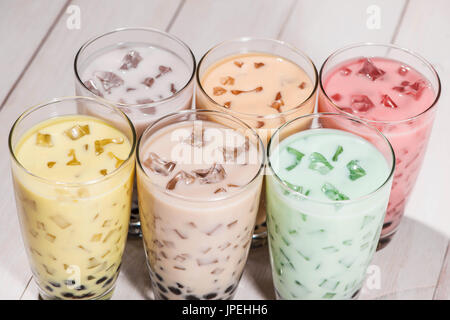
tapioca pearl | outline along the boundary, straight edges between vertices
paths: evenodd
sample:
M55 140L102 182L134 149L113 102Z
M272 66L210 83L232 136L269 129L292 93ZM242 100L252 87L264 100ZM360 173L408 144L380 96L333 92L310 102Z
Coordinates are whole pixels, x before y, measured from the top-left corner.
M66 298L73 298L74 296L72 293L68 292L63 292L61 295Z
M198 296L192 295L186 295L185 298L187 300L200 300L200 298L196 297Z
M45 289L48 291L53 292L53 289L49 286L45 286Z
M104 276L96 281L96 284L100 284L106 280L108 279L106 278L108 277Z
M156 283L156 284L160 291L164 292L165 293L169 292L167 290L161 283L157 282Z
M174 287L169 286L168 288L170 292L171 292L176 295L179 295L183 292L179 289Z
M210 300L215 298L216 296L217 298L217 293L208 293L210 294L206 294L202 297L205 299Z
M176 283L177 287L181 289L185 288L184 287L183 285L177 282Z
M228 286L224 292L225 294L231 292L233 290L234 286L235 285L230 285L229 288Z
M81 299L93 297L95 294L91 292L89 293L87 293L80 296Z
M49 284L54 287L57 288L59 288L61 285L59 283L51 281L49 281Z
M75 288L77 291L81 291L86 289L87 288L83 285L81 285Z
M111 283L114 279L114 276L110 278L103 284L103 288L107 287L110 283L111 285Z
M155 271L155 274L156 278L160 281L164 281L162 277L157 273Z

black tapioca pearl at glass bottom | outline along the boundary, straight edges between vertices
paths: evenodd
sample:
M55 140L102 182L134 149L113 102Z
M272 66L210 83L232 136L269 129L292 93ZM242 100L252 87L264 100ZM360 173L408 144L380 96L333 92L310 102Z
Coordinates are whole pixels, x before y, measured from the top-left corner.
M160 281L163 281L163 279L159 274L155 272L155 274L156 278Z
M85 290L87 288L83 285L81 285L75 288L75 289L79 291Z
M106 279L107 281L107 277L105 276L101 278L96 281L96 284L99 284L105 281Z
M88 282L89 281L93 280L96 278L94 276L90 275L87 277Z
M92 293L88 293L81 295L80 298L81 299L89 298L94 296L96 294Z
M48 291L53 292L53 289L49 286L45 286L45 289Z
M59 288L61 285L59 283L50 281L49 280L49 284L54 287L57 288Z
M72 298L75 296L71 293L67 292L63 292L61 295L66 298Z
M192 295L186 295L185 298L187 300L200 300L200 298L196 297L198 296Z
M159 289L160 290L165 293L166 293L168 292L166 288L158 282L156 282L157 286Z
M168 287L169 291L170 291L174 294L176 295L180 295L182 293L181 290L177 289L179 288L171 287L170 286Z
M183 285L177 282L176 284L178 287L178 288L182 289L185 287Z
M383 228L387 228L391 226L392 224L392 222L388 222L383 224Z
M228 293L232 291L234 287L234 285L232 285L228 287L224 292L224 293Z
M210 294L205 294L203 297L203 298L208 300L213 299L216 297L217 297L217 293L208 293Z
M105 287L109 285L114 279L114 277L109 278L104 284L103 287Z

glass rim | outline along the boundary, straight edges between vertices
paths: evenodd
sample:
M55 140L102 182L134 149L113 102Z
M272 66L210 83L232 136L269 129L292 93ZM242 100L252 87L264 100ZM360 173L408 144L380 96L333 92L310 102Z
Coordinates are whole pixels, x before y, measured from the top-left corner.
M199 89L207 98L211 102L215 105L221 108L226 112L232 114L237 117L240 116L250 117L260 119L276 119L293 113L307 104L315 95L319 84L318 71L312 59L305 53L293 45L287 42L281 40L261 37L250 37L244 36L223 41L210 48L202 57L199 61L196 76L196 82ZM234 42L243 42L256 41L266 41L275 43L286 47L295 53L305 58L314 71L315 80L313 83L313 89L309 95L303 101L293 108L280 113L275 113L261 116L256 113L244 113L229 109L217 102L206 93L201 83L199 73L198 71L204 60L208 55L221 46ZM252 51L258 53L265 53L260 51ZM299 65L297 63L293 62L294 64Z
M394 125L415 120L425 114L430 110L432 110L439 100L441 93L441 81L437 72L431 63L415 51L393 44L376 43L368 42L363 42L359 43L356 43L345 46L335 51L328 56L321 66L319 73L319 84L321 92L334 108L347 115L361 119L367 122L375 124ZM437 81L437 91L433 103L423 111L415 115L405 119L397 120L376 120L366 119L345 111L339 106L333 102L324 89L322 80L324 68L330 60L345 51L355 48L369 46L383 47L399 50L412 56L422 62L433 74Z
M196 71L197 64L195 56L189 46L177 37L162 30L156 28L142 27L121 27L93 37L86 41L78 50L75 56L73 64L76 81L86 90L98 99L100 99L120 107L127 108L142 108L155 107L172 100L176 98L186 90L193 81ZM132 104L117 102L113 101L97 95L88 89L81 79L77 66L81 54L86 48L100 39L106 36L121 32L123 31L144 31L156 33L171 39L183 47L188 52L193 64L189 79L182 88L172 95L168 97L149 103L137 104Z
M247 189L260 176L265 165L266 155L264 145L260 137L257 132L243 121L231 115L222 112L204 109L189 109L171 113L162 117L146 128L146 129L138 140L136 151L136 156L137 166L144 174L146 179L150 181L151 185L161 192L171 197L177 198L188 202L203 203L213 203L219 201L227 200L236 196L240 195L242 191ZM170 193L162 186L154 183L142 165L140 157L141 144L143 143L142 138L159 124L169 118L180 116L184 116L197 113L200 114L213 115L225 117L244 127L245 129L250 131L255 138L260 148L257 154L261 154L261 163L256 173L252 179L248 181L245 185L235 188L236 192L224 196L211 199L197 199L177 194L178 193ZM159 131L161 129L157 129L155 132ZM227 129L234 129L225 127Z
M327 112L323 113L313 113L297 117L287 122L277 129L269 141L267 148L267 167L270 168L271 172L281 186L293 193L298 197L316 203L325 205L346 204L351 204L368 199L377 193L390 181L393 176L395 170L396 158L393 148L391 144L384 134L375 127L371 125L367 122L358 118L339 113L332 113ZM388 175L384 182L374 190L364 195L354 199L344 200L338 200L334 201L330 200L319 200L301 193L288 186L278 175L273 168L270 157L270 153L272 142L274 137L279 136L279 134L285 127L294 122L308 117L315 118L319 118L323 116L328 117L335 117L335 116L359 123L367 127L376 133L388 145L392 158L392 163L387 165L391 167ZM369 140L363 139L372 145L373 145ZM311 131L315 129L307 129Z
M125 113L115 106L91 97L77 96L65 96L63 97L54 98L50 101L33 106L25 110L14 122L10 130L8 139L9 151L12 158L18 167L28 175L44 183L65 187L80 187L93 185L108 180L123 170L133 158L137 143L137 138L135 129L131 121ZM118 112L127 122L129 127L131 128L132 138L130 151L127 157L120 166L110 173L105 176L95 179L83 182L64 182L45 178L33 173L24 167L17 158L12 143L12 139L13 133L17 125L21 123L21 121L36 111L50 105L68 101L77 101L79 100L88 100L114 110ZM55 117L42 120L46 121L57 117ZM28 130L32 129L34 127L30 127ZM43 122L41 120L38 124ZM96 117L92 118L101 119Z

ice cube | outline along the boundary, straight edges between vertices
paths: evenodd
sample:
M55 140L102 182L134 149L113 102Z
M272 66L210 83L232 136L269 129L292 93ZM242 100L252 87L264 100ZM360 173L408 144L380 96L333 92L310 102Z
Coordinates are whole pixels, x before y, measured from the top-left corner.
M194 124L193 130L190 136L182 141L184 143L189 144L193 147L202 147L206 145L206 141L204 139L204 128L200 128L202 127Z
M403 66L399 67L397 72L402 76L404 76L408 73L409 69L410 68L402 65Z
M238 147L230 148L222 148L223 157L225 162L230 161L235 161L241 154L241 153L249 150L250 146L248 137L245 137L245 141L244 144Z
M115 159L116 161L115 169L116 168L120 167L125 160L123 160L119 158L112 152L108 152L108 156L112 159Z
M131 68L136 68L142 59L138 51L132 50L125 55L122 61L122 65L120 67L121 70L127 70Z
M149 88L151 88L155 81L156 80L152 77L146 77L143 81L142 83Z
M175 94L177 91L173 82L172 84L171 82L170 86L170 90L172 94Z
M171 67L163 66L165 65L160 65L159 68L160 73L155 77L158 78L165 74L166 74L172 71Z
M95 152L97 156L103 153L104 151L104 146L111 143L118 144L122 144L124 141L124 139L120 137L121 138L112 138L97 140L95 140L94 144L95 148Z
M167 183L166 188L168 190L174 190L178 182L183 182L187 185L192 184L194 181L195 183L195 177L192 175L182 170L181 170Z
M420 79L418 80L412 84L410 84L407 86L405 88L404 94L409 95L415 98L416 100L419 99L422 93L426 86L426 82L424 80Z
M112 88L121 86L124 82L124 80L116 74L112 72L106 71L97 71L96 73L95 71L95 76L100 80L105 91L106 91L110 93Z
M213 94L214 96L218 96L222 95L227 92L227 90L221 87L218 86L213 88Z
M72 127L64 131L64 132L70 139L75 140L76 140L86 135L88 135L90 134L90 130L89 125L76 125Z
M360 112L365 112L374 107L374 105L370 99L365 95L353 95L352 97L351 104L352 108L358 109L356 110Z
M234 78L230 76L225 76L227 77L223 77L220 79L220 83L223 85L234 85L235 81L235 79Z
M374 81L385 74L385 71L376 67L372 61L370 59L366 58L363 63L363 67L357 73L365 76L371 80Z
M194 170L193 172L196 176L200 178L200 183L203 184L210 184L217 183L222 181L226 178L226 174L225 170L222 165L215 163L210 168L206 169L202 169Z
M397 108L397 106L393 100L386 94L381 96L383 97L382 98L381 103L385 106L391 108Z
M343 76L347 76L351 74L352 73L351 69L347 68L348 67L344 67L340 69L340 74Z
M92 79L90 79L86 81L85 80L84 84L89 91L98 96L103 97L103 96L102 92L98 89L95 83Z
M151 170L152 172L165 176L167 176L172 172L176 165L176 162L168 161L162 159L155 153L151 152L148 158L144 161L143 165L147 168Z
M63 216L59 215L54 215L56 216L51 216L50 219L57 225L62 229L65 229L71 225L71 223L66 220Z
M36 145L46 147L51 147L53 146L52 139L50 134L43 134L38 132L36 138Z
M70 149L68 156L73 158L65 164L68 166L82 165L81 164L77 159L76 156L75 151L74 149Z
M136 102L138 104L149 104L154 102L155 101L149 98L144 98L142 99L137 99ZM154 108L152 108L153 110L153 114L154 112Z
M342 96L338 93L335 94L330 97L335 101L337 102L341 100Z

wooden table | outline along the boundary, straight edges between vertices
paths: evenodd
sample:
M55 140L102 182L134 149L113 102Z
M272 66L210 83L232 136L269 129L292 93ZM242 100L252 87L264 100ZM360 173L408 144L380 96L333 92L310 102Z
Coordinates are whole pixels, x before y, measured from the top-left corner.
M450 299L450 260L449 247L450 225L450 171L450 127L446 121L450 118L450 98L446 87L450 80L450 25L448 17L450 2L446 0L341 0L136 0L130 1L94 0L0 0L0 31L2 46L0 53L0 150L3 155L0 162L0 299L34 299L38 297L20 235L13 194L7 145L7 137L12 123L24 109L59 96L74 95L73 57L80 45L93 36L123 26L142 26L159 28L170 32L184 40L192 49L198 59L211 46L222 40L245 35L276 38L288 41L308 53L319 68L324 59L335 49L350 43L367 41L393 43L418 51L435 65L444 85L436 121L423 167L410 201L401 228L390 245L375 255L369 283L363 291L359 299ZM125 253L122 271L118 280L114 299L143 299L152 297L141 242L137 239L129 239ZM267 247L252 250L236 299L274 299ZM81 15L81 29L70 29L70 13L79 8ZM380 20L378 25L376 19L378 12Z

